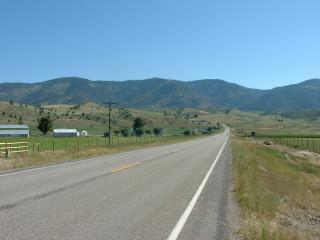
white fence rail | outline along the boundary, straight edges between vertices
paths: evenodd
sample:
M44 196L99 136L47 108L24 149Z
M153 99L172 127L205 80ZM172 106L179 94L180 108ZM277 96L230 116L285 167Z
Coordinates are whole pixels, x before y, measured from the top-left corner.
M0 143L0 155L1 155L7 158L12 154L15 153L19 153L26 152L30 151L29 144L28 142L8 142L4 143Z

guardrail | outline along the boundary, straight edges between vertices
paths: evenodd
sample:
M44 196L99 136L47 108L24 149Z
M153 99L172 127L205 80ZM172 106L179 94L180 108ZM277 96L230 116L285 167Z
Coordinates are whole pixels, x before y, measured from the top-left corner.
M28 142L7 142L5 143L0 143L0 154L6 157L7 158L13 153L19 153L26 152L30 151L29 144Z

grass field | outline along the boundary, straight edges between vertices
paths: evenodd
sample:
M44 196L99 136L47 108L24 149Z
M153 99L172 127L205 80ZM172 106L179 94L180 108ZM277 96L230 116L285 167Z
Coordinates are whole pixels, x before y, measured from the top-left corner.
M53 152L52 143L53 138L42 138L42 144L47 148L42 147L39 153L36 149L27 153L13 154L8 158L0 158L0 171L10 170L35 166L57 163L69 160L74 160L97 156L100 155L107 155L127 151L173 143L192 140L196 139L204 136L200 135L185 136L181 135L176 136L161 136L157 137L153 136L136 138L137 137L119 138L114 138L112 144L108 145L105 138L100 137L84 138L70 138L69 149L65 148L65 139L59 138L56 143L56 148ZM39 138L36 137L29 140L33 141L39 141ZM80 146L78 149L78 140L80 140ZM90 139L90 145L88 145L88 139Z
M0 142L6 142L10 143L15 142L28 142L30 148L34 149L34 151L47 151L70 150L74 150L85 149L91 147L105 147L109 146L109 139L105 137L98 136L80 137L53 137L37 136L39 137L21 138L10 137L8 138L0 138ZM135 136L123 137L120 136L111 138L111 145L115 145L131 143L144 143L155 142L170 136L162 136L144 135L146 136L138 137Z
M290 119L275 115L264 115L259 113L247 112L235 110L225 112L219 111L210 112L199 109L188 108L182 109L156 109L152 110L148 109L117 108L115 107L112 112L111 119L113 130L121 128L131 128L134 117L140 117L144 119L146 124L145 129L151 129L157 127L166 128L166 134L170 135L175 132L180 133L184 128L201 129L210 126L214 126L218 122L226 124L240 133L248 134L254 130L258 134L276 134L303 135L316 134L320 135L320 120ZM30 126L32 135L42 135L36 127L38 117L49 115L54 121L54 128L75 128L80 131L87 130L90 135L102 135L107 130L108 114L107 108L93 103L89 103L78 105L48 105L41 108L29 105L21 104L14 104L12 105L7 102L0 102L0 124L17 124L21 122Z
M21 104L10 104L6 102L0 102L0 124L18 124L22 123L30 126L31 135L36 136L40 136L41 134L37 127L37 119L43 116L49 116L53 121L53 128L75 128L79 131L86 130L90 136L97 135L102 136L106 131L108 127L108 121L109 117L107 108L93 103L89 103L78 105L67 105L63 104L59 105L52 105L42 106L41 108L29 105ZM200 111L198 110L194 110L191 118L190 114L190 119L186 120L186 115L185 111L174 110L170 111L164 110L151 110L145 109L119 108L115 107L111 113L111 124L113 130L132 127L133 121L137 116L143 119L145 123L145 130L151 130L158 127L166 129L165 134L170 135L175 132L180 133L184 127L193 128L206 128L209 124L202 125L194 124L192 120L200 120L200 118L195 118L194 114Z
M311 240L320 239L320 162L305 158L291 155L273 148L272 146L267 146L242 138L234 138L232 144L234 159L234 174L235 194L241 209L241 233L246 240L300 240L304 239Z

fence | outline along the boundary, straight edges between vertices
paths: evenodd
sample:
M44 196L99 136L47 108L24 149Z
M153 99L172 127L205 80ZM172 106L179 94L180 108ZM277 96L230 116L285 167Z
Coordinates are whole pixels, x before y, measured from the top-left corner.
M314 137L315 138L299 137L272 137L268 136L270 137L260 137L267 140L270 140L279 144L286 145L290 147L301 149L309 150L320 153L320 138Z
M0 154L6 157L9 157L12 153L16 153L27 152L30 150L29 147L29 143L27 142L8 142L4 143L0 143Z
M159 139L163 139L167 137L144 136L140 137L112 137L110 145L109 144L108 138L91 136L93 137L80 137L58 138L40 138L36 140L41 144L32 146L35 151L48 151L71 150L78 150L85 149L91 147L104 147L117 146L131 144L137 144L154 142Z
M108 148L111 147L115 147L127 145L134 145L147 144L156 142L161 141L166 141L174 138L185 137L182 135L158 136L150 135L145 135L140 137L134 136L123 137L121 136L115 136L111 138L111 142L109 146L108 138L96 136L84 137L61 137L57 138L49 137L32 137L27 140L29 142L15 142L15 139L4 139L5 143L0 143L0 155L6 156L7 152L9 157L11 153L20 151L23 152L32 151L36 152L49 151L55 152L56 151L77 151L84 150L90 148L104 147ZM6 151L6 146L9 146L8 151ZM22 145L13 145L18 143Z

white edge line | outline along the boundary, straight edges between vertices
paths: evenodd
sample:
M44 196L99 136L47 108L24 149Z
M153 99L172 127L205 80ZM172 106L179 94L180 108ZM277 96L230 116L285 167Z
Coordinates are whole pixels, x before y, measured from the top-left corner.
M78 160L71 160L70 162L60 163L55 164L47 166L41 167L37 167L29 169L24 170L20 170L13 172L5 173L1 174L0 172L0 177L18 174L22 173L31 172L39 170L57 167L66 165L75 164L83 162L97 160L105 158L121 157L122 155L126 155L128 154L137 152L142 151L147 149L156 148L154 147L150 147L152 148L148 148L135 150L125 152L102 156L89 158ZM158 147L160 146L155 146Z
M182 215L176 224L174 228L167 239L168 240L176 240L181 232L193 209L197 201L207 182L216 164L219 159L222 152L228 140L229 135L227 132L227 137L217 156L214 161L206 175L202 181L198 189L194 195L192 199Z
M125 155L142 151L155 148L163 147L169 145L164 145L160 146L157 146L144 148L136 150L129 151L121 153L114 154L96 157L88 158L80 160L76 160L63 163L59 163L47 166L41 167L37 167L29 169L21 170L16 171L7 173L0 174L0 178L3 177L13 175L30 172L41 170L45 169L58 167L73 164L75 164L88 161L98 160L104 158L111 158L119 156L120 157L124 155ZM174 144L178 144L180 143L176 143Z
M78 160L72 160L68 162L63 163L59 163L47 166L41 167L37 167L29 169L6 173L2 174L0 172L0 177L5 176L14 175L16 174L30 172L45 169L57 167L66 165L75 164L88 161L92 161L101 159L106 158L121 157L121 156L129 154L138 152L149 149L158 147L160 146L158 146L149 148L134 150L125 152L102 156L89 158Z

